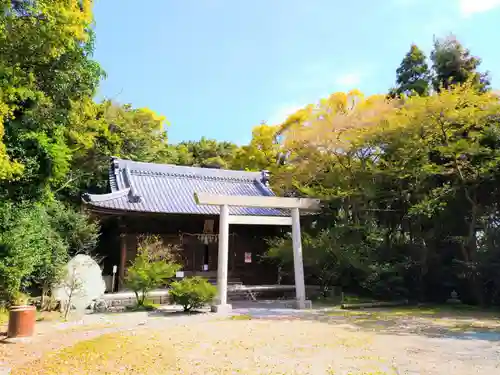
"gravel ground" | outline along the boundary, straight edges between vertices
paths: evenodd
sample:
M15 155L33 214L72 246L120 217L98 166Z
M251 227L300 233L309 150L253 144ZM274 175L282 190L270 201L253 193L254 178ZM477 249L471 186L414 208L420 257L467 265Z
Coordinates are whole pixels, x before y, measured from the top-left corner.
M83 322L63 325L51 323L40 327L39 334L29 342L17 344L0 344L0 357L10 367L14 367L13 374L77 374L112 373L135 374L309 374L439 374L466 375L477 374L500 375L500 335L481 336L452 334L443 330L450 325L443 324L442 330L429 330L430 319L400 317L382 320L385 324L373 326L360 317L332 314L326 311L304 312L270 308L262 309L249 308L234 311L244 315L237 319L209 314L185 316L139 313L88 316ZM83 347L78 343L85 339Z

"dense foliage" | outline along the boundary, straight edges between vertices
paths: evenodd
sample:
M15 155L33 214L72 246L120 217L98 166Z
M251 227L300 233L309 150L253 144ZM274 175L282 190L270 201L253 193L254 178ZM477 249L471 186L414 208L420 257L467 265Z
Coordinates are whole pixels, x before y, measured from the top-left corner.
M349 96L335 95L317 105L308 118L308 126L303 129L299 126L287 134L287 145L298 155L290 160L289 171L283 172L281 178L291 182L298 194L322 197L327 203L323 214L312 233L315 252L319 250L323 259L315 255L316 265L305 262L311 276L324 280L326 266L329 285L339 285L366 290L379 297L390 298L401 296L424 300L432 299L445 300L453 289L457 289L464 300L476 303L499 303L497 271L500 252L493 244L498 233L498 183L500 176L500 100L492 94L478 92L473 82L428 96L413 96L403 101L389 101L380 97L364 98L355 92ZM311 240L306 237L305 246L310 246ZM290 247L278 242L278 248Z
M0 281L3 298L12 301L20 291L37 286L45 292L60 276L60 269L72 253L91 250L97 241L98 229L85 215L54 199L60 189L66 185L73 156L90 148L95 137L94 123L88 121L96 106L92 100L103 72L92 58L93 42L91 1L42 0L32 1L15 1L1 0L0 5L0 195L2 203L0 210L1 227L0 232Z
M8 301L12 301L18 292L31 286L39 286L44 295L48 293L50 288L61 276L62 269L71 254L93 247L97 237L97 228L95 224L87 221L85 216L69 208L64 208L60 203L34 204L27 203L17 204L6 202L0 205L0 290L4 293L3 297ZM72 229L75 224L81 224L77 229Z

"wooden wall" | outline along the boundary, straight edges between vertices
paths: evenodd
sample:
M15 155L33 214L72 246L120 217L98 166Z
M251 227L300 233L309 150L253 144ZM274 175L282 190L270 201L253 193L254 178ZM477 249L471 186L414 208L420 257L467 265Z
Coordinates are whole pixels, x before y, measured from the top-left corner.
M139 214L130 213L128 214L107 216L101 220L104 224L98 251L105 256L104 265L104 273L110 274L113 264L119 265L120 253L120 233L123 233L126 246L127 264L135 257L138 239L142 235L160 235L166 243L180 246L185 265L187 271L202 269L202 257L204 252L205 244L195 237L184 235L181 243L181 234L203 234L205 219L214 219L214 234L218 233L218 217L214 217L198 215L181 215ZM229 269L231 278L238 278L247 285L258 284L274 284L277 280L277 270L275 266L262 258L267 248L265 238L277 235L282 231L289 229L270 226L230 225L229 254ZM209 271L217 271L218 242L208 244L209 258ZM251 253L251 263L245 263L245 253Z

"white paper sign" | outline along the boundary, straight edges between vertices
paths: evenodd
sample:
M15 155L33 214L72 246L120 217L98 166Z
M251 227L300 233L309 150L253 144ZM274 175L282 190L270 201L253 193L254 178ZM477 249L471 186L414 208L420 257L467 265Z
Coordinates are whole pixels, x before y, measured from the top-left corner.
M177 271L176 274L176 278L183 278L184 276L184 272L182 271Z
M208 271L208 264L204 264L203 267L203 271Z
M252 256L251 252L245 252L245 263L252 263Z

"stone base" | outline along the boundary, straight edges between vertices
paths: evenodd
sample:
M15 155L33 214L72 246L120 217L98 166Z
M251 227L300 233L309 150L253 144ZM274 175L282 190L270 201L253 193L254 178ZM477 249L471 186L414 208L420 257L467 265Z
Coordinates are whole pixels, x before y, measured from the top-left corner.
M312 309L312 304L311 300L306 300L302 301L296 300L291 302L291 306L292 308L301 310L306 309Z
M220 305L212 305L211 308L211 312L218 313L230 313L232 310L232 306L231 304L227 304L223 305L219 304Z

